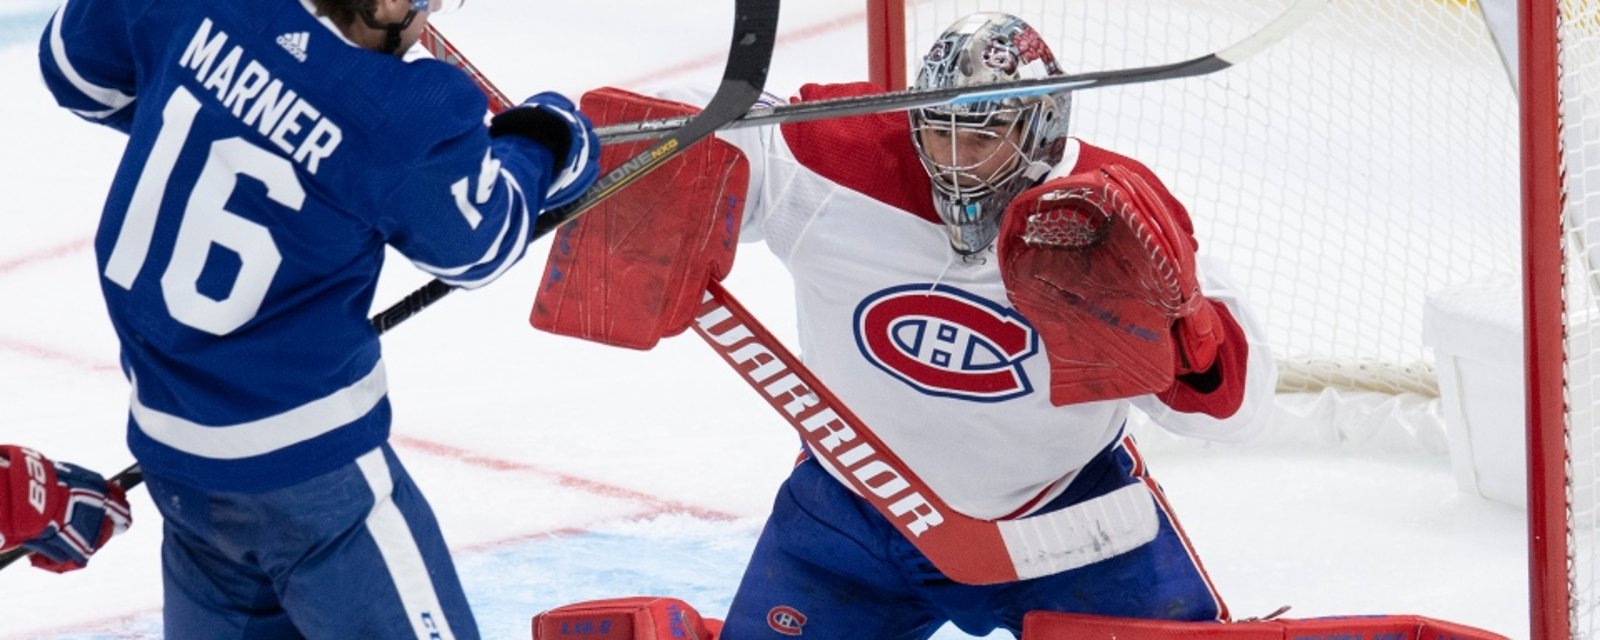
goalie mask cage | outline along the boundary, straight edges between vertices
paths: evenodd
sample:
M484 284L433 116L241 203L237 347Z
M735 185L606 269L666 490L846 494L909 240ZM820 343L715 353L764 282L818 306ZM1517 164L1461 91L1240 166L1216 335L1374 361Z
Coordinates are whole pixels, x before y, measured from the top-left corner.
M1224 260L1265 326L1282 371L1279 391L1355 390L1436 398L1439 392L1432 354L1424 347L1422 314L1427 295L1476 282L1522 283L1529 386L1531 617L1533 638L1600 638L1600 567L1596 555L1596 410L1593 326L1597 277L1583 240L1600 236L1600 0L1525 0L1515 9L1508 0L1334 0L1285 39L1230 69L1196 78L1075 92L1069 133L1148 163L1191 210L1203 250ZM1175 62L1214 52L1251 34L1283 12L1290 0L867 0L871 79L888 89L913 83L921 56L945 27L973 11L1006 11L1027 19L1049 43L1067 74ZM1521 28L1494 30L1484 11L1522 13Z

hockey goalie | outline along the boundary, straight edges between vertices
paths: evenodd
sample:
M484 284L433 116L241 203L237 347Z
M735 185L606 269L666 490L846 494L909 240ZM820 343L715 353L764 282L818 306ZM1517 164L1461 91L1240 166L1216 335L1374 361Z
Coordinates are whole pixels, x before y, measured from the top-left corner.
M1067 135L1071 95L1061 92L738 131L682 154L683 171L667 167L609 201L554 246L532 322L543 329L641 349L690 326L703 289L732 266L732 238L765 242L793 276L803 363L859 420L859 427L806 439L805 452L777 496L724 622L705 620L680 599L639 597L581 603L541 613L534 621L535 638L769 638L878 639L927 638L947 622L979 637L1001 628L1024 638L1284 638L1305 631L1355 633L1442 630L1457 638L1495 638L1493 634L1407 616L1235 622L1125 427L1134 409L1176 434L1219 441L1242 441L1257 432L1273 392L1275 367L1246 306L1217 265L1200 255L1188 213L1151 170L1130 158ZM944 524L924 516L922 532L893 521L865 494L921 485L961 517L1000 523L1071 512L1100 536L1082 561L1041 574L990 584L962 584L941 570L941 558L919 549L919 536ZM1015 16L980 12L954 23L933 45L916 80L919 88L966 87L1062 74L1041 36ZM586 95L581 108L600 123L693 113L685 104L605 88ZM844 444L868 428L886 450L877 482L860 483ZM799 101L867 95L878 90L866 84L806 85ZM624 232L637 222L665 227L654 246L635 247ZM1108 512L1100 498L1137 495ZM793 407L816 401L798 391L786 397ZM771 360L749 359L744 368L774 367ZM603 276L634 285L596 287ZM737 215L725 220L728 202L739 203ZM664 254L671 267L649 269Z

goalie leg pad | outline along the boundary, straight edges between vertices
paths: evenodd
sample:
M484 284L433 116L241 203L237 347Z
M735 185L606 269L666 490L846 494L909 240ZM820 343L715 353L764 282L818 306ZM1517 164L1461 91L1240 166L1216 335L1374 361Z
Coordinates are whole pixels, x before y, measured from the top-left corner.
M1183 622L1122 618L1049 612L1030 612L1024 618L1021 640L1184 640L1205 639L1228 640L1285 640L1301 638L1394 638L1400 640L1508 640L1505 636L1468 626L1412 615L1382 615L1346 616L1306 619L1276 619L1230 623Z
M540 613L533 620L533 639L541 640L714 640L721 627L720 620L702 618L692 606L677 598L650 596L638 596L588 601L566 605Z

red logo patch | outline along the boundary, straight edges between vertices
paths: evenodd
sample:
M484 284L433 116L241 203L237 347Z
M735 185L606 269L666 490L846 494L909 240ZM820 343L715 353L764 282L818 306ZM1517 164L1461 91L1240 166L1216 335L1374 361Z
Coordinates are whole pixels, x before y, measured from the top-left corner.
M768 614L767 619L770 628L779 633L792 636L801 636L802 628L806 621L806 617L794 608L780 605L771 609Z

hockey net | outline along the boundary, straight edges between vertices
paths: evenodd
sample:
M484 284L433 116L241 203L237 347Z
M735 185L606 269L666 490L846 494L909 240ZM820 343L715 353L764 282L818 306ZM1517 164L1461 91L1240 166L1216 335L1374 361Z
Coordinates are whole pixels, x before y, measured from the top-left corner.
M1515 40L1528 29L1494 29L1484 12L1516 12L1512 3L1474 0L1335 0L1287 38L1231 69L1201 77L1074 93L1070 121L1071 135L1139 159L1156 171L1192 213L1203 252L1222 258L1266 329L1281 371L1279 388L1284 396L1337 391L1413 398L1436 404L1440 389L1438 364L1424 337L1424 309L1430 295L1489 281L1518 290L1524 276L1519 99ZM1595 377L1600 375L1591 323L1600 281L1586 256L1586 241L1600 238L1600 0L1559 0L1559 101L1529 110L1528 117L1560 126L1560 166L1531 166L1560 180L1566 233L1538 240L1565 265L1561 364L1567 375L1555 398L1566 434L1554 470L1567 497L1562 520L1571 524L1564 594L1532 605L1567 617L1572 637L1600 637L1600 586L1593 538L1600 525L1596 508ZM1283 12L1289 0L867 0L872 79L894 89L913 82L920 56L945 27L973 11L1003 11L1025 17L1047 39L1065 71L1075 73L1169 63L1214 52L1258 30Z

